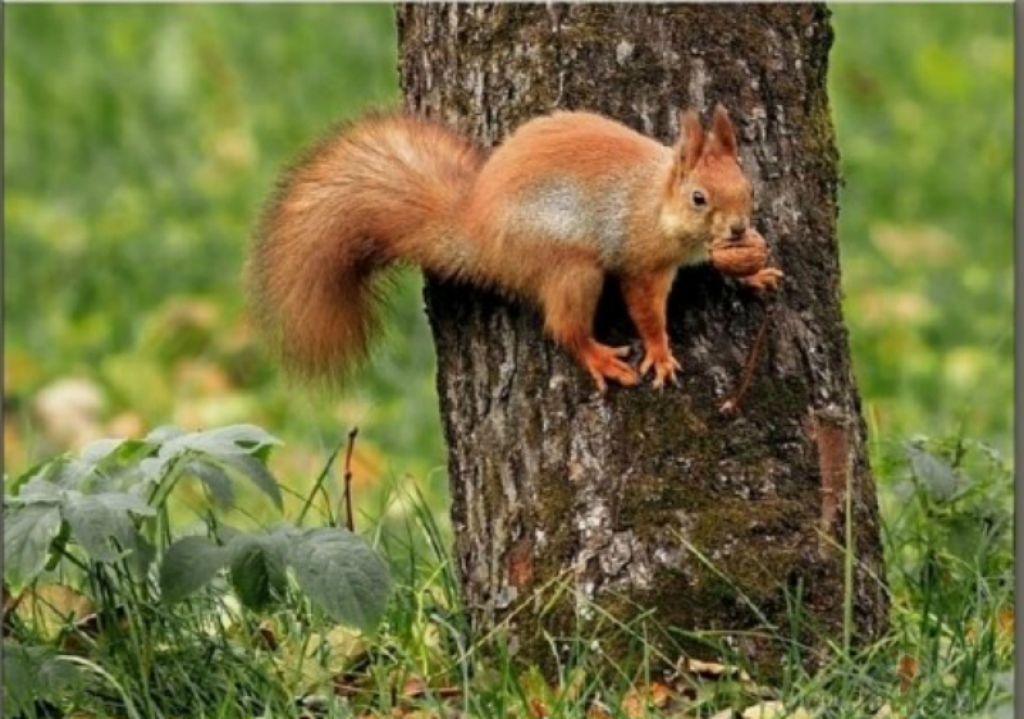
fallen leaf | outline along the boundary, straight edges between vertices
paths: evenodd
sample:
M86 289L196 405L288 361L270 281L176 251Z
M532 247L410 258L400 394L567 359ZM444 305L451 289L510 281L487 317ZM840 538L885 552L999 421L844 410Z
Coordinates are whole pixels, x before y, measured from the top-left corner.
M672 689L659 682L653 682L643 691L635 687L631 687L622 700L622 709L630 719L635 719L645 716L648 708L660 709L666 706L672 697Z
M717 679L725 677L734 677L743 682L750 682L751 678L748 673L738 667L726 665L715 662L708 662L688 657L683 657L678 668L682 672L710 679Z
M90 598L65 585L46 585L38 587L33 591L26 590L14 601L13 612L27 622L31 622L37 629L42 629L47 636L54 636L63 628L80 621L96 611Z
M918 672L918 664L916 658L910 655L903 655L899 660L898 664L897 675L900 681L900 691L906 694Z

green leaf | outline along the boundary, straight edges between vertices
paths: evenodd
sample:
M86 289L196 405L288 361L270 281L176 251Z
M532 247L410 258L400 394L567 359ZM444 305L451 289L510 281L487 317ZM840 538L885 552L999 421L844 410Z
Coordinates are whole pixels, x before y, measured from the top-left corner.
M939 501L947 501L953 498L962 483L961 477L949 464L923 449L912 445L907 445L907 453L910 459L914 475L921 481L932 496Z
M161 454L156 457L151 457L144 459L139 462L139 469L144 480L157 485L164 478L164 474L168 464L175 458L171 455L163 455L161 450Z
M156 453L157 449L153 444L142 440L125 439L121 440L107 440L97 441L85 447L79 454L80 460L92 467L86 481L76 482L75 487L87 493L95 493L121 491L135 491L140 479L145 479L140 464L147 460L148 456Z
M133 513L142 516L155 516L156 510L148 504L141 498L133 494L122 492L106 492L92 495L93 498L100 502L113 511L120 511Z
M286 547L282 537L271 535L258 536L250 535L239 535L232 541L231 582L242 604L254 610L262 609L284 594L287 582L285 559Z
M94 471L94 466L75 457L61 455L35 465L12 482L9 489L11 496L20 496L26 486L39 482L44 482L49 485L64 489L76 487L82 479L90 475Z
M5 695L4 717L33 716L32 706L36 701L49 700L59 705L62 693L79 688L85 684L86 678L79 667L63 659L50 647L20 645L5 641L3 645L3 668Z
M230 508L234 502L234 494L231 479L223 469L203 457L196 457L191 459L185 464L184 471L196 477L207 487L215 504L222 508Z
M189 536L175 541L165 553L160 567L159 582L162 599L169 603L177 602L203 587L221 570L231 557L231 552L227 548L219 546L205 537Z
M220 464L233 469L247 478L259 489L268 496L279 510L283 507L283 499L277 481L261 461L247 455L237 455L220 458Z
M277 482L265 467L266 449L281 442L255 425L236 425L207 431L174 435L160 446L157 456L142 460L139 466L145 478L150 482L157 483L165 479L168 465L178 457L189 456L183 468L205 483L220 506L230 506L234 498L230 487L226 481L231 476L226 470L240 474L248 479L270 498L279 510L284 503Z
M102 562L113 562L119 560L125 550L133 551L139 549L141 542L134 523L128 513L151 515L156 512L138 498L124 493L109 493L97 495L82 495L75 493L62 504L61 513L70 526L73 539L80 545L96 560ZM117 546L112 546L111 539L116 540Z
M282 444L279 440L255 425L234 425L206 431L180 435L164 443L161 452L177 454L186 449L220 457L244 454L248 454L262 446Z
M161 444L185 434L182 430L172 425L163 425L153 429L145 436L145 441L154 443Z
M19 589L36 577L45 566L50 545L59 532L62 523L59 507L53 504L37 504L15 508L4 515L4 577L14 590Z
M296 541L290 542L288 559L295 572L299 585L336 621L368 631L376 626L384 612L390 592L390 573L387 565L378 552L359 537L344 529L316 528L303 531Z
M83 447L78 453L79 458L83 461L94 465L99 463L116 452L125 441L124 439L113 439L107 438L92 441Z
M63 501L65 490L58 485L46 479L36 478L21 486L17 495L5 497L5 503L9 505L25 505L43 503L55 504Z

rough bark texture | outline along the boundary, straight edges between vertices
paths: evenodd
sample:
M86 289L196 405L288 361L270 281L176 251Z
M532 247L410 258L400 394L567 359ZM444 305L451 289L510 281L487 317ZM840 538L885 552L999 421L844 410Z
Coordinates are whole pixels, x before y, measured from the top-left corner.
M760 203L754 220L787 277L775 298L764 303L705 266L680 271L669 305L671 347L684 366L681 388L616 388L601 398L589 377L542 334L542 322L536 310L471 288L428 282L426 298L438 355L438 386L448 449L457 555L467 606L479 631L504 620L521 655L542 662L552 647L544 636L569 637L596 615L592 604L627 620L644 610L669 629L735 631L738 650L766 667L777 666L782 646L746 632L772 625L776 636L790 637L786 594L803 598L802 639L820 647L822 635L841 636L843 626L845 489L851 485L856 562L852 619L857 639L878 637L887 617L875 489L865 455L865 435L840 308L836 223L837 157L826 91L827 56L833 38L827 9L817 5L427 5L405 5L398 10L402 84L409 108L443 119L491 147L530 117L559 108L595 110L668 143L677 136L679 108L695 107L707 118L716 101L728 106L740 136L741 156ZM608 283L597 321L597 337L614 345L638 342L613 280ZM771 315L750 391L733 417L718 410L738 385L746 357L767 311ZM549 604L554 588L571 590ZM685 649L700 655L699 644L683 642Z

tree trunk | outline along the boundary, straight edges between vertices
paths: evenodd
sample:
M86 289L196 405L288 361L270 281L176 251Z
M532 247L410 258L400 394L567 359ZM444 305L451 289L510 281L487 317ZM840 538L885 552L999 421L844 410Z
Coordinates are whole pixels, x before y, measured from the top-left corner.
M735 647L762 667L776 668L791 633L794 600L802 602L801 639L821 649L824 637L869 640L883 632L887 614L875 489L865 453L865 432L840 310L836 223L837 159L826 89L827 59L832 37L828 11L821 5L403 5L398 12L402 85L409 108L444 120L491 147L524 121L557 108L595 110L669 144L677 137L679 108L695 107L707 118L716 101L730 109L759 206L754 219L787 277L774 297L762 301L706 266L681 270L668 305L672 349L683 365L681 388L613 388L602 398L588 375L544 335L537 310L470 287L427 281L427 308L437 348L438 388L448 450L457 556L466 603L479 636L504 620L519 656L550 666L551 638L577 637L604 615L628 620L644 610L669 630L734 632ZM597 337L613 345L639 342L612 279L597 314ZM764 331L746 396L729 416L718 409L736 390L764 320ZM856 565L851 579L844 572L846 529L852 531ZM851 487L852 522L846 523L846 487ZM701 644L682 640L683 650L700 655ZM846 582L852 582L851 605L844 606ZM552 592L569 588L558 602Z

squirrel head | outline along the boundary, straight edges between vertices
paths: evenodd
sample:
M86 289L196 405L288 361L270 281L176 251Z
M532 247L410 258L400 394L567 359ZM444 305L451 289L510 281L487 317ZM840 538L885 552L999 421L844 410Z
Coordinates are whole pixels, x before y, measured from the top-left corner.
M710 130L706 135L694 110L682 114L680 136L673 149L673 162L662 208L661 224L669 235L706 244L742 238L750 223L753 200L751 184L739 166L735 129L725 108L720 103L714 110Z

